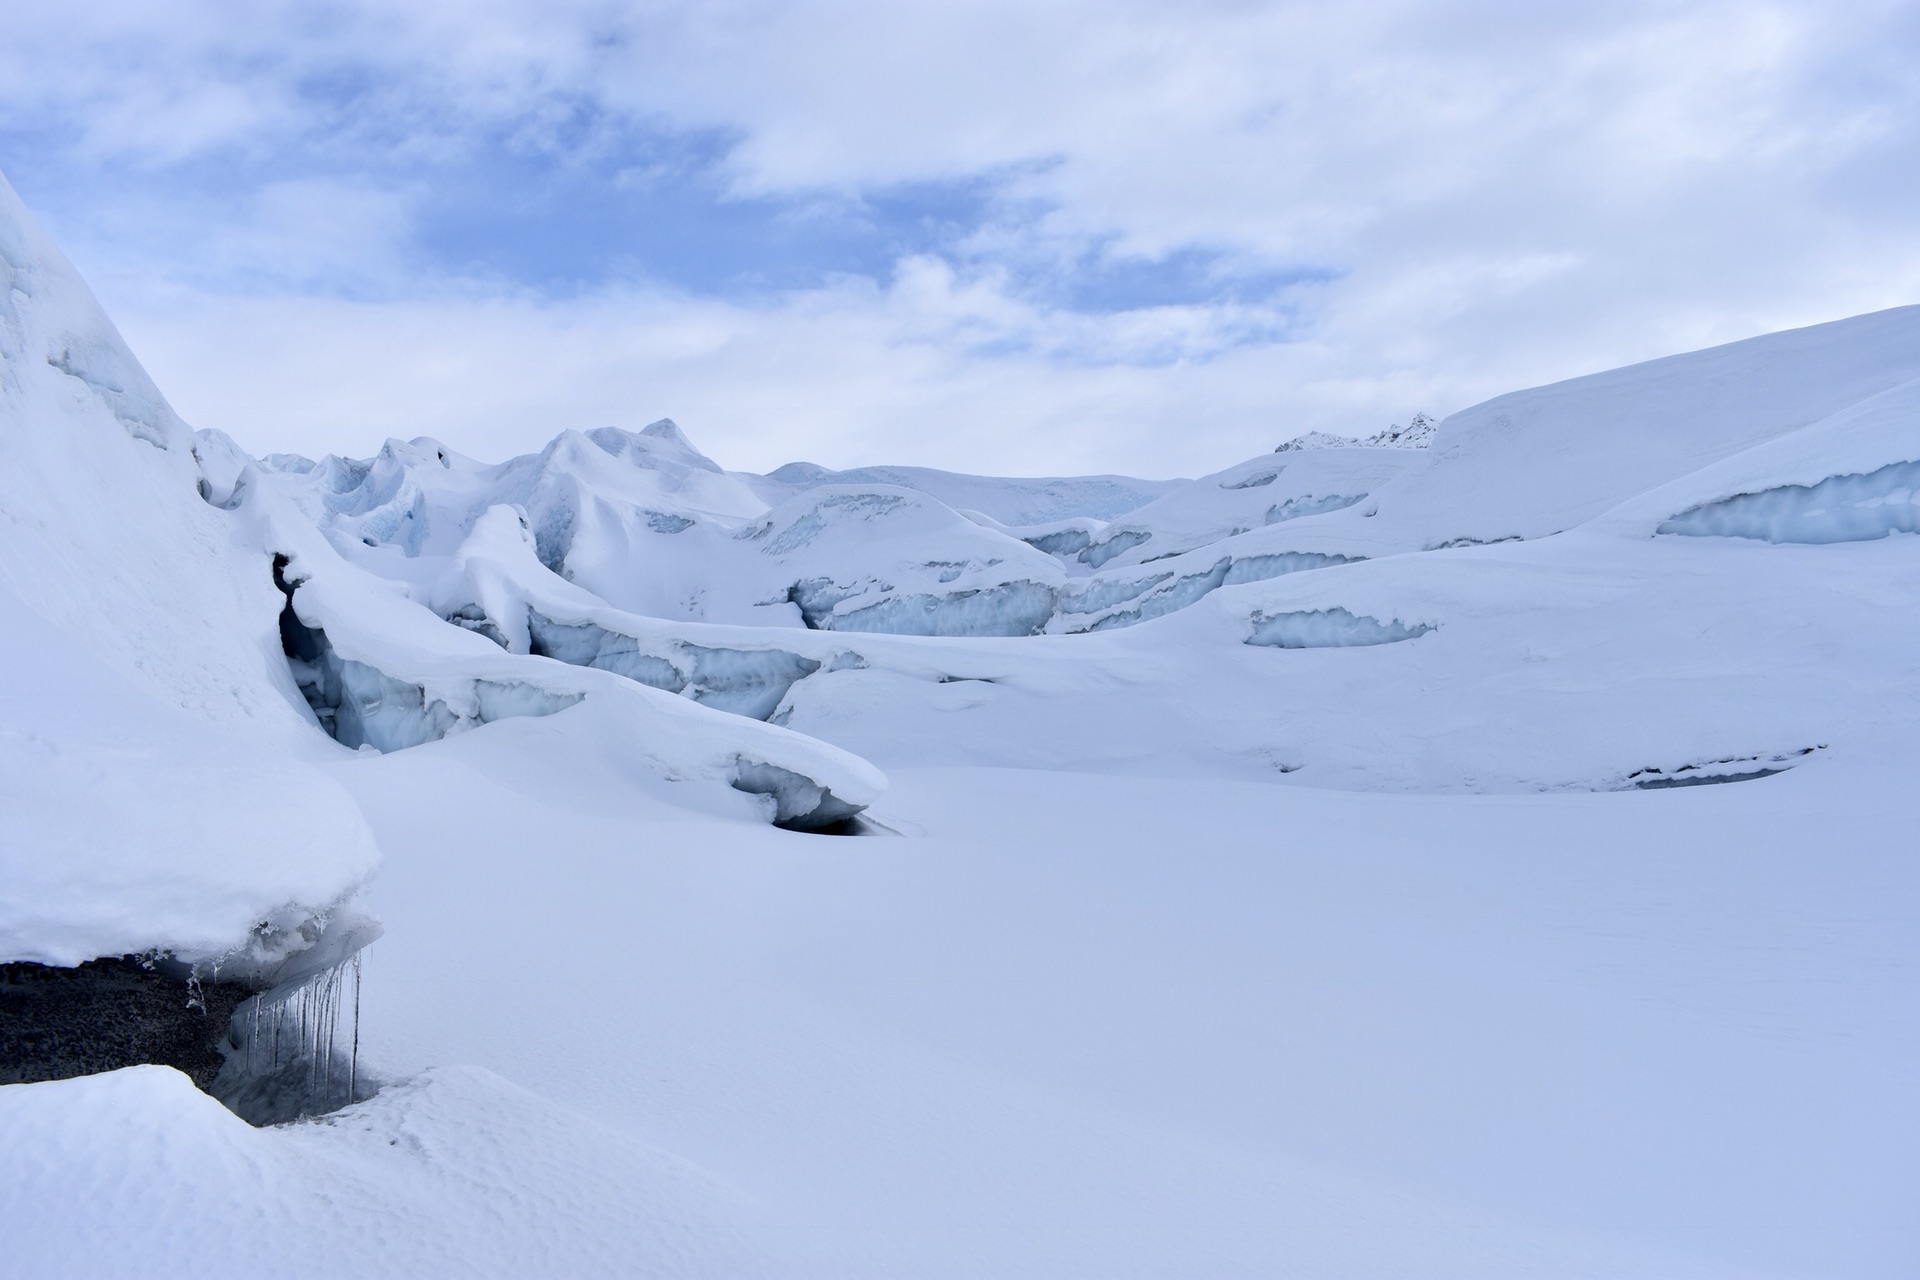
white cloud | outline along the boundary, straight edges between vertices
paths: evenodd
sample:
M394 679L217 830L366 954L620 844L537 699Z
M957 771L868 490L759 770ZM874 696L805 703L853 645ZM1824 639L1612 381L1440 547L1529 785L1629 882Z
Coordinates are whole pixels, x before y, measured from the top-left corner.
M731 0L649 5L492 3L70 7L24 0L0 55L0 127L34 141L32 188L184 412L266 446L366 448L382 434L430 430L475 453L531 447L553 427L673 413L733 463L917 461L984 468L1200 471L1305 427L1361 431L1535 381L1920 298L1920 16L1906 3L1789 0L1572 6L1395 0L1369 4L921 3ZM563 299L436 273L410 252L408 165L472 147L490 130L556 141L586 105L604 117L725 133L736 191L811 200L916 181L990 176L1028 217L996 220L951 260L906 248L892 273L740 302L617 282ZM1083 314L1022 287L1020 269L1039 259L1197 247L1252 270L1323 272L1270 304L1230 302ZM262 177L239 196L193 197L194 184L253 165Z

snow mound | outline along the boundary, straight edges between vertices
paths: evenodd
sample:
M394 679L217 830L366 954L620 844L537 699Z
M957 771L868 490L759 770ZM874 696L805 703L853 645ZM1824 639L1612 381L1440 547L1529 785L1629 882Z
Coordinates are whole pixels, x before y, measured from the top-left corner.
M10 1157L0 1175L0 1213L9 1224L8 1269L20 1275L182 1275L256 1270L267 1250L276 1272L287 1276L737 1274L758 1272L755 1246L737 1225L739 1199L690 1164L626 1139L478 1068L445 1068L428 1072L323 1122L253 1129L166 1067L137 1067L98 1076L0 1089L0 1131L8 1134Z

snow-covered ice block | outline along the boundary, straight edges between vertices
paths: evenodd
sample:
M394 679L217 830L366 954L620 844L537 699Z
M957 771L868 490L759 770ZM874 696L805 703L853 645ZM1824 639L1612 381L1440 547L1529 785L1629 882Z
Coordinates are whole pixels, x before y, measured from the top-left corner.
M1920 462L1892 463L1867 473L1830 476L1811 485L1788 485L1738 495L1691 508L1658 525L1657 533L1699 536L1735 536L1781 543L1825 544L1878 539L1896 532L1920 532Z
M1039 633L1054 614L1055 590L1049 585L1024 579L992 586L937 593L899 595L844 611L837 609L826 618L831 630L929 636L1025 636Z
M1345 608L1335 607L1321 610L1293 611L1271 614L1256 611L1251 618L1252 630L1244 642L1250 645L1297 649L1380 645L1413 639L1435 629L1432 625L1424 623L1409 625L1397 619L1384 621L1370 616L1356 615Z

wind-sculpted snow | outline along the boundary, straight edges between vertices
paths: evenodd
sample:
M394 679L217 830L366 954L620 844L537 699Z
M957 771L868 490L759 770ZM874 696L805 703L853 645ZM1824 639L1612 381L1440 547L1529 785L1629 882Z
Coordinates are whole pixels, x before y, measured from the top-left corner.
M376 1096L325 1122L251 1128L170 1069L149 1066L0 1092L0 1129L8 1135L10 1158L0 1176L0 1210L10 1227L5 1269L20 1276L73 1277L231 1275L267 1268L285 1277L454 1275L489 1278L635 1275L740 1276L770 1273L741 1236L734 1196L701 1171L480 1068L450 1064L389 1085Z
M777 525L774 519L745 531L741 536L756 539L766 539L759 548L766 555L783 556L807 546L836 518L851 517L865 522L880 519L906 505L911 500L899 494L854 492L832 494L811 507L770 538L766 536Z
M760 720L769 719L793 683L821 668L861 661L852 653L808 658L770 642L739 646L694 643L687 637L659 632L645 637L607 625L612 613L587 593L556 579L536 560L526 523L513 508L495 507L483 516L426 598L436 612L466 629L489 635L510 652L525 653L610 672L667 693L682 694L703 705ZM571 611L575 616L559 621L543 609Z
M697 780L767 796L766 819L802 829L840 824L881 793L885 779L867 763L834 748L754 720L769 715L790 682L814 665L791 654L736 654L689 645L678 648L692 697L678 697L607 670L550 661L532 654L531 609L504 560L576 593L539 564L529 523L512 507L491 508L454 556L438 559L439 574L401 587L346 561L262 472L250 470L231 515L257 546L274 549L270 579L282 589L275 653L289 690L297 680L316 726L345 746L402 752L498 722L569 714L581 734L600 737L607 751L663 778ZM648 674L615 638L549 629L544 640L572 648L568 656ZM699 706L709 700L740 715ZM346 544L370 556L380 549ZM807 781L797 791L787 775Z
M1743 537L1777 543L1825 544L1879 539L1896 532L1920 532L1920 462L1893 463L1864 474L1834 475L1811 485L1789 485L1739 495L1689 509L1660 524L1657 531L1664 534Z
M1287 612L1269 615L1256 610L1251 619L1252 628L1244 643L1251 645L1295 649L1367 646L1395 643L1416 638L1435 629L1428 623L1409 625L1397 619L1384 621L1370 616L1356 615L1343 607L1329 609Z
M68 966L96 958L165 951L189 965L245 953L261 920L283 914L316 917L353 892L377 865L371 833L349 795L314 764L326 741L314 734L276 641L279 600L265 554L248 544L233 515L209 504L193 438L145 374L81 281L0 179L0 507L7 521L0 556L0 958Z
M771 798L770 821L804 830L835 826L870 803L885 785L878 771L853 756L758 721L770 715L792 682L819 664L776 650L737 652L691 645L679 646L688 664L685 699L631 677L659 673L612 636L554 624L521 604L519 625L567 654L587 661L578 666L505 650L468 628L448 626L422 606L378 590L373 580L333 556L325 544L277 522L275 537L296 549L286 560L288 650L323 726L345 745L400 751L503 719L541 717L592 704L618 715L623 726L608 748L651 759L668 776L706 778Z
M131 437L166 450L184 442L190 434L127 347L84 283L56 247L35 226L9 185L0 177L0 391L20 397L20 407L33 402L37 389L53 400L103 410ZM45 370L59 374L59 379L45 377Z

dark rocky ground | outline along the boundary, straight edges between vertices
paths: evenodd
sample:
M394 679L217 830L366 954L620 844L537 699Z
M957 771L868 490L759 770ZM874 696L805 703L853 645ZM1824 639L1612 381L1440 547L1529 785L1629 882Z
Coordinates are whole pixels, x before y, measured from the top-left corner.
M0 1084L64 1079L139 1064L160 1064L177 1068L208 1090L224 1063L217 1045L226 1032L235 1007L253 992L241 984L212 982L193 987L177 966L128 957L94 960L69 969L22 962L0 965Z

